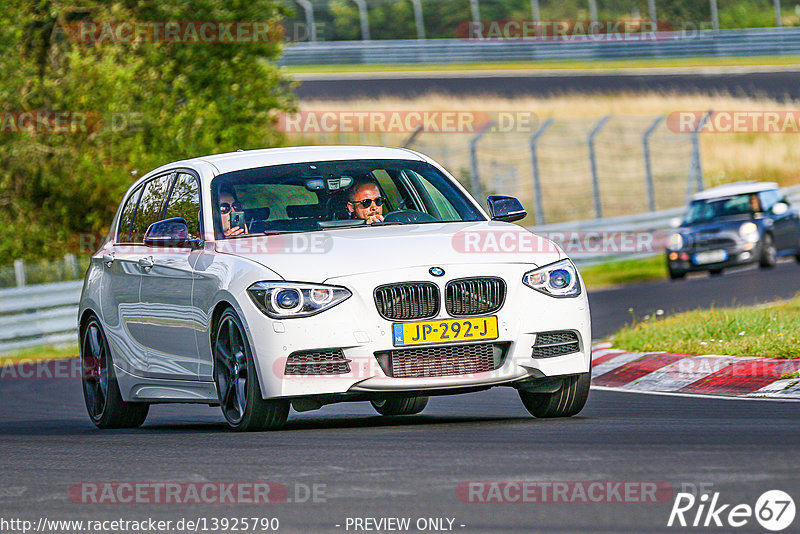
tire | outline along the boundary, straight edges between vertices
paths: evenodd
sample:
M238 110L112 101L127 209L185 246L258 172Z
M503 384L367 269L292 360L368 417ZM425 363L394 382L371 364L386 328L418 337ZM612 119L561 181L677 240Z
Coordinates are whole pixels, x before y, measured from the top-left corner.
M386 416L391 416L410 415L417 414L423 411L428 402L428 397L408 397L410 398L393 399L389 399L377 401L370 401L374 409L380 414Z
M226 421L231 429L244 432L278 429L287 422L289 411L289 402L285 400L266 400L262 398L253 358L243 325L234 311L229 308L222 313L216 326L212 343L212 350L214 358L214 377L221 409Z
M672 269L669 269L669 276L671 280L677 280L684 279L686 275L686 272L673 271Z
M570 417L580 412L584 406L588 397L591 377L591 373L584 373L580 374L564 377L562 387L554 393L535 393L519 390L520 397L525 407L531 415L541 418Z
M759 262L759 266L763 269L767 269L775 267L777 260L777 250L774 244L774 240L771 234L765 234L762 241L762 250Z
M96 316L92 316L83 328L80 349L82 376L82 387L87 411L92 422L100 429L125 428L137 428L143 424L149 411L149 404L128 402L124 401L121 395L107 341L101 325Z

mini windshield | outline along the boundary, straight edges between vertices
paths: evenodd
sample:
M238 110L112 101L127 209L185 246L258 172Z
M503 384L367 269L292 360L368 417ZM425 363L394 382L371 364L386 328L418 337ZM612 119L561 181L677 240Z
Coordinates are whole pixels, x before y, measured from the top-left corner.
M704 200L696 200L691 203L685 219L684 224L692 224L712 220L723 217L747 214L752 214L760 210L759 204L758 195L754 193L750 193L721 198L717 198Z
M425 162L402 160L347 160L315 162L271 166L225 173L215 178L212 183L212 201L217 208L214 213L217 236L239 237L254 234L313 231L366 225L415 224L485 220L484 216L452 182L434 167Z

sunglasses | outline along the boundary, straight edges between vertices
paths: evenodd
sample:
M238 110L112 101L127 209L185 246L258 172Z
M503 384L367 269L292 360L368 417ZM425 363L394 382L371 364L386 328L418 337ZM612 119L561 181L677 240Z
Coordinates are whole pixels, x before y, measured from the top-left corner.
M383 201L384 200L380 197L374 199L368 198L358 201L349 201L354 204L359 204L365 209L370 207L373 201L375 202L375 205L379 207L382 206Z
M220 214L227 214L232 210L237 211L241 211L241 204L237 202L231 204L223 202L219 204Z

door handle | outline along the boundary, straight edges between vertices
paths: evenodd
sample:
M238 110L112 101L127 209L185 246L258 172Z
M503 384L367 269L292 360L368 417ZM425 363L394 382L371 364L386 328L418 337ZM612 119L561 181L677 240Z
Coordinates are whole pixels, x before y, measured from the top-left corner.
M151 256L149 257L141 258L138 260L138 264L146 271L148 271L153 267L154 263L153 257Z
M112 265L114 261L114 255L112 254L105 254L102 256L102 260L105 265L110 268Z

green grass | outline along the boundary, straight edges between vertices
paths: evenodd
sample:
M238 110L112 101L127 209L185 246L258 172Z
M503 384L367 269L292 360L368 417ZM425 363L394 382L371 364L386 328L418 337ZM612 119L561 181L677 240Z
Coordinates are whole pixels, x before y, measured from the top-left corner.
M0 365L4 365L11 364L22 361L36 361L62 359L77 357L79 354L79 350L77 344L70 344L68 345L52 345L37 347L11 352L0 354Z
M347 64L325 65L298 65L282 67L288 74L326 73L359 72L370 73L409 71L429 72L438 71L487 70L564 70L575 69L596 70L638 68L703 67L775 66L800 66L800 56L745 56L720 58L712 57L639 59L623 60L591 61L573 60L559 61L468 63L434 64Z
M614 346L621 349L635 351L650 351L654 350L690 354L723 354L737 356L759 356L781 358L800 358L800 296L790 300L772 304L766 306L721 308L686 312L670 316L655 316L632 324L616 333L614 337Z
M665 279L667 275L664 256L659 254L655 256L630 260L617 261L580 268L580 272L589 291L613 286L646 281Z

